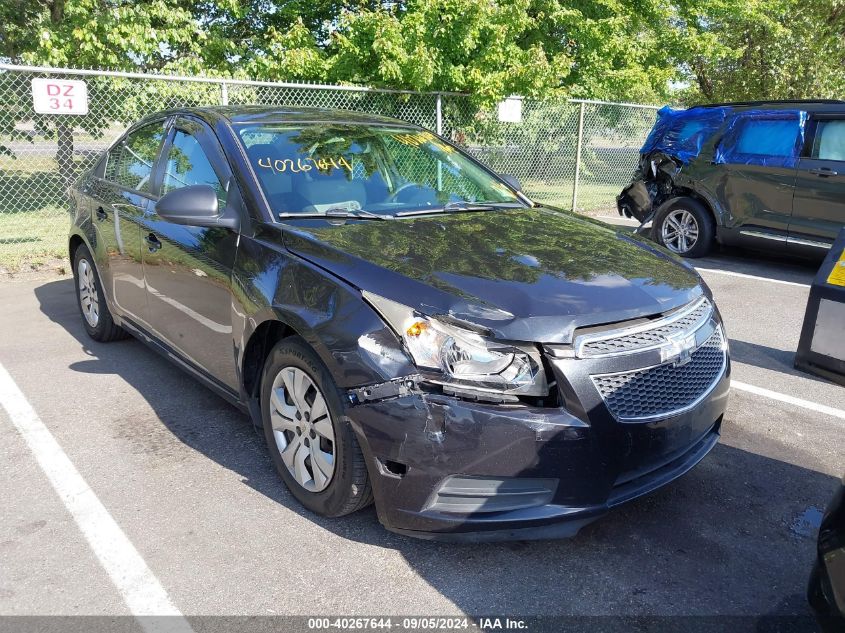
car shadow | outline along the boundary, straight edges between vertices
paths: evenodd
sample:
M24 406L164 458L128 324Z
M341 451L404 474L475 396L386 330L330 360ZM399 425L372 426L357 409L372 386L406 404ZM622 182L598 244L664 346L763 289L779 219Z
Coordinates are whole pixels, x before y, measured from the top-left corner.
M416 540L391 533L382 528L372 507L340 519L326 519L305 511L285 488L270 462L264 442L244 415L138 341L98 344L87 337L76 308L72 280L46 283L34 290L42 312L76 340L90 358L70 365L72 370L93 375L116 374L147 400L166 433L239 476L245 485L342 538L399 552L413 571L463 612L471 614L553 615L744 614L753 618L767 614L807 616L803 600L794 598L803 591L815 551L815 535L792 530L793 522L810 506L824 506L838 484L837 478L796 464L815 464L813 455L799 446L789 448L789 461L776 458L785 448L766 434L750 436L726 417L723 440L703 462L684 477L657 492L620 507L569 540L458 545ZM132 441L142 444L161 440L139 434Z
M835 383L824 378L794 368L795 351L784 350L732 338L730 338L730 352L732 362L749 365L824 384L836 385Z
M732 361L787 373L798 376L804 377L808 375L800 372L793 368L795 351L784 350L736 339L730 338L730 349Z
M757 251L729 246L718 246L716 250L708 256L692 260L686 260L697 268L710 269L757 276L779 281L810 285L822 261L821 257L817 259L807 259L775 253Z

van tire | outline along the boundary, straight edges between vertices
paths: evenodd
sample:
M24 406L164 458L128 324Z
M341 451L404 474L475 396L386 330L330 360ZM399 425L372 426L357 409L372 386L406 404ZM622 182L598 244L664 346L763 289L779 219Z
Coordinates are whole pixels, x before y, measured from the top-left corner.
M663 204L656 214L653 225L654 239L661 245L676 254L686 258L696 258L704 256L709 253L713 246L715 235L715 224L712 214L700 201L690 197L678 197Z

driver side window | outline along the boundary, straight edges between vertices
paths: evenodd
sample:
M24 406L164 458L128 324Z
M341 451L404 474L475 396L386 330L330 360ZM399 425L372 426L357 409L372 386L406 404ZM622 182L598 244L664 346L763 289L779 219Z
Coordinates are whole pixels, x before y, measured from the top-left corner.
M162 187L162 195L179 188L187 186L203 184L212 186L217 194L218 202L220 211L225 208L227 199L227 192L213 168L211 162L195 136L177 128L174 137L173 142L168 152L165 172Z

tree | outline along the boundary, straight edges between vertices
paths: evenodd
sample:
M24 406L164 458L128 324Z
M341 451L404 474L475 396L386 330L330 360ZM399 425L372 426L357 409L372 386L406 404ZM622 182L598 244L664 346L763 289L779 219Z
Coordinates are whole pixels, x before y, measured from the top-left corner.
M841 70L845 55L845 4L842 0L552 0L407 0L398 2L318 0L314 1L210 0L196 14L209 36L202 55L206 66L271 79L353 82L394 88L467 91L486 104L512 93L534 96L565 96L621 101L650 102L840 96L845 83Z
M536 23L530 41L541 40L549 51L560 47L572 60L570 72L561 78L560 89L569 97L648 103L662 102L670 96L670 81L678 76L678 69L675 61L663 47L663 35L669 27L672 14L671 3L663 0L532 0L528 10Z
M845 90L845 75L841 72L845 58L845 4L839 0L749 0L740 3L727 0L678 0L676 18L672 35L675 60L691 85L683 96L687 102L805 98L840 98Z
M420 90L448 90L469 92L481 101L492 101L512 93L536 95L558 88L562 77L568 74L570 59L564 51L548 49L539 38L531 38L538 23L529 12L530 0L513 0L495 3L484 0L414 0L399 7L344 13L328 48L330 56L327 77L332 80L343 80Z
M229 56L219 54L220 47L208 46L216 52L213 64L237 62L236 66L249 74L266 78L349 82L395 88L470 92L479 102L490 103L514 93L530 96L547 96L553 93L583 97L654 101L667 97L670 80L678 75L678 67L659 47L660 36L672 14L660 0L425 0L388 3L370 2L344 3L342 8L330 3L316 4L314 10L290 12L286 3L262 9L248 18L251 29L242 29L242 19L223 12L211 22L215 40L227 43Z
M58 66L105 68L125 70L155 70L199 55L205 34L192 11L193 5L156 0L141 2L130 0L46 0L18 0L0 9L0 57L24 63ZM96 134L105 123L102 115L97 113L82 118L65 116L35 117L38 129L47 134L55 134L57 145L56 159L61 177L67 182L73 175L73 127L78 124Z

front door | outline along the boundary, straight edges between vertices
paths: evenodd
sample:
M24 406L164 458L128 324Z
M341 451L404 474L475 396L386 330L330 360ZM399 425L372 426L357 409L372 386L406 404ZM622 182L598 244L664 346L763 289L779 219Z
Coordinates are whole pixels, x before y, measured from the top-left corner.
M792 215L789 231L789 248L813 251L823 254L827 251L845 224L845 114L817 118L811 123L808 147L808 156L802 158L798 164L797 176Z
M130 131L125 138L110 150L102 178L95 180L92 193L92 216L95 229L95 249L101 279L117 313L145 326L148 326L148 306L142 266L140 224L151 202L153 166L165 136L164 119Z
M143 264L153 331L178 353L232 390L237 390L236 359L232 329L232 271L239 235L231 229L195 227L169 223L155 214L155 205L151 203L141 228ZM231 204L239 204L235 185L227 192L232 177L213 132L203 123L189 118L177 118L165 144L159 176L161 195L186 185L207 184L216 188L221 211Z

